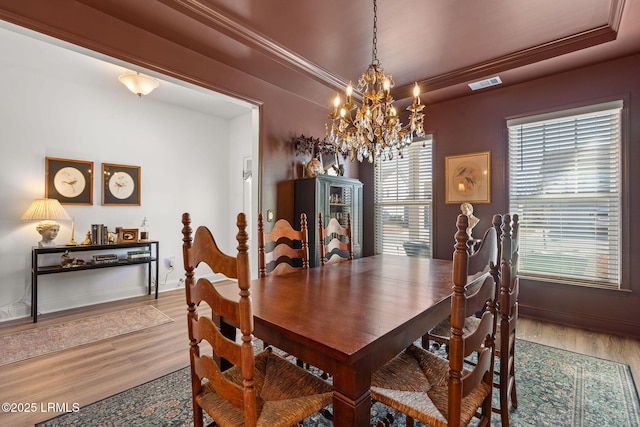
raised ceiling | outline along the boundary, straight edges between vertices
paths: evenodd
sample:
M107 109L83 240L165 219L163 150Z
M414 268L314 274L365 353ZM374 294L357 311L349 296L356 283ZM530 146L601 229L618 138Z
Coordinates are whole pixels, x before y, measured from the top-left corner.
M508 85L640 52L640 0L378 0L378 57L384 69L393 75L396 85L393 93L396 99L408 99L414 80L421 84L423 101L431 103L472 93L467 84L473 81L497 75ZM264 80L320 103L328 93L337 91L350 81L356 81L372 60L373 0L107 0L76 0L82 5L138 27ZM310 79L321 83L325 89L321 94L310 95L303 93Z

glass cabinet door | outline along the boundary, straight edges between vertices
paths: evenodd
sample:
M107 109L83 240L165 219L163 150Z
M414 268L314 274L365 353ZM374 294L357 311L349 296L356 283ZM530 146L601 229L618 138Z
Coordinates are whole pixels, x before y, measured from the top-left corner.
M353 221L352 204L352 188L340 186L330 185L328 194L329 200L329 217L337 219L341 226L346 227L347 225L347 214L351 214L351 221Z

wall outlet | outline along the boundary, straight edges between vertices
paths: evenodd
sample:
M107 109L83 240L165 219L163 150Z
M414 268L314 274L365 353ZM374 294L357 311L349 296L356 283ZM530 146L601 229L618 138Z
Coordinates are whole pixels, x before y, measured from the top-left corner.
M170 256L167 260L169 269L170 268L174 268L175 267L175 263L176 259L175 256Z

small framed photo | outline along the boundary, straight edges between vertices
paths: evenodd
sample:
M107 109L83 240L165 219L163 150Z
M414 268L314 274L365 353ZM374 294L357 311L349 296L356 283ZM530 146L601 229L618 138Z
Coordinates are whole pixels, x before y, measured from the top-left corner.
M117 164L102 163L102 205L107 206L140 206L140 166L121 165Z
M120 230L121 234L121 240L118 241L123 243L130 242L137 242L138 240L138 234L139 230L134 228L135 229L126 229L124 228Z
M459 203L463 202L478 203L490 203L490 151L452 156L445 157L446 188L445 192L446 196L446 203Z
M45 162L46 177L45 182L45 197L56 199L62 204L77 205L93 205L93 162L88 161L65 159L60 158L46 157Z

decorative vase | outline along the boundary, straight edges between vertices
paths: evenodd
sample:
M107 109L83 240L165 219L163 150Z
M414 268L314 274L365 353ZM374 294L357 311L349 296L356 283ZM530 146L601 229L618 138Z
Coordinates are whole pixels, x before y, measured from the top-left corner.
M307 164L306 169L307 167L307 173L308 177L313 178L323 173L323 168L322 161L317 158L312 158Z

